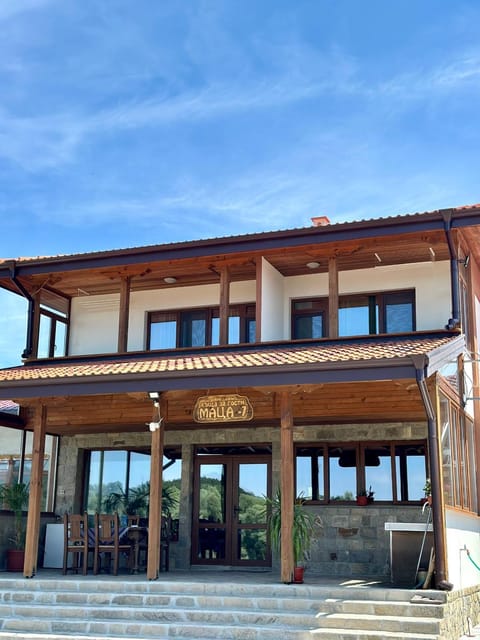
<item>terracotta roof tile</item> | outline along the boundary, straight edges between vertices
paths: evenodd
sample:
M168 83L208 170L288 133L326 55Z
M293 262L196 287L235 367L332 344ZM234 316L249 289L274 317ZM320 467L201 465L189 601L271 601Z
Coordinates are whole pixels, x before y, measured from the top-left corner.
M408 336L349 339L302 344L291 343L280 346L249 348L234 348L220 352L195 353L190 355L170 353L164 354L133 355L126 358L84 361L57 361L45 363L37 362L7 369L0 370L0 383L31 382L46 380L53 381L91 377L116 376L135 376L135 374L150 374L170 372L204 372L210 370L226 370L234 368L243 368L248 369L309 366L355 362L371 363L376 360L403 358L430 353L448 344L459 335L443 333L437 334L412 334Z

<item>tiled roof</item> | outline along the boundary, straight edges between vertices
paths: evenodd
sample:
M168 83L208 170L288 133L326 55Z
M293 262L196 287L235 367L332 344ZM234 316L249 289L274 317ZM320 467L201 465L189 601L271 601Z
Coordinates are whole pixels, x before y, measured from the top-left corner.
M250 371L275 369L294 370L329 366L333 368L344 363L370 365L380 361L409 358L431 353L448 346L459 335L442 332L438 334L412 334L408 336L331 340L305 344L290 343L279 346L266 346L254 348L236 348L221 350L207 350L203 353L183 354L173 353L126 357L98 360L93 358L88 361L70 359L65 362L58 361L42 364L38 362L8 369L0 370L0 389L3 383L38 383L81 380L86 378L129 377L145 374L156 374L160 377L175 374L199 374L215 371L227 375L236 370Z
M0 400L0 413L7 413L18 414L19 409L19 405L9 400Z

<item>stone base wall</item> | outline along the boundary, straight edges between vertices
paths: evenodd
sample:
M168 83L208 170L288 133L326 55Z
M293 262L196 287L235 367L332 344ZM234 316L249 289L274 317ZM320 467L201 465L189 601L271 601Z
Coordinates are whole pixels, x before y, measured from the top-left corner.
M446 640L457 640L463 636L468 636L470 631L469 623L472 627L480 623L480 585L452 591L448 594L448 598L441 626L442 637Z

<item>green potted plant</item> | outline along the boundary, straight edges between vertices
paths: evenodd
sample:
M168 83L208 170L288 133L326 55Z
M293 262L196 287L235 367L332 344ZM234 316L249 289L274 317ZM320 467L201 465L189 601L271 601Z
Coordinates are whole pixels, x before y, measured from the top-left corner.
M314 532L314 528L316 520L314 515L305 510L304 505L305 500L300 494L294 502L293 517L292 537L294 561L294 570L293 583L303 583L303 577L305 568L305 564ZM271 545L274 550L279 552L281 547L281 494L279 488L273 498L266 498L267 519L269 528L269 533Z
M365 506L373 502L374 498L374 490L373 492L370 485L368 490L361 488L357 494L356 499L357 505L361 506Z
M424 494L424 498L422 499L422 503L428 503L430 506L432 501L431 492L431 482L430 478L426 478L426 480L423 488Z
M9 538L9 542L14 546L7 550L7 571L23 571L24 561L25 529L23 514L24 509L28 507L29 493L29 485L25 483L13 483L0 486L0 503L7 509L12 511L14 515L14 530L13 535Z

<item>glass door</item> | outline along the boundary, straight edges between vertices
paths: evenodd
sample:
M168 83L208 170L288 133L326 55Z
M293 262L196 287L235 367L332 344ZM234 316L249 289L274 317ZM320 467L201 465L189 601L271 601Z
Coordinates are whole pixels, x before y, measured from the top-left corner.
M266 527L265 496L270 496L270 458L265 456L203 456L197 458L195 472L194 516L192 535L192 564L206 564L270 566L271 560Z

